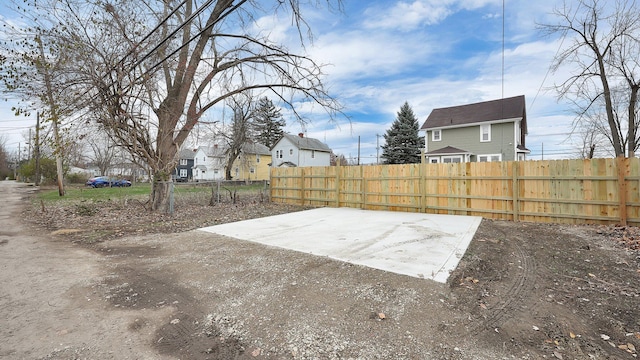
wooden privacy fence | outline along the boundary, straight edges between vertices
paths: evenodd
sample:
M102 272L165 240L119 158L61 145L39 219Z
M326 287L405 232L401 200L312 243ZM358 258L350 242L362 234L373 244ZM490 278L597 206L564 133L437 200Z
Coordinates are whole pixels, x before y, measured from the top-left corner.
M519 221L543 222L609 224L614 223L640 225L640 183L639 158L618 158L613 159L568 160L435 164L382 165L277 168L272 168L270 191L272 201L304 205L360 208L370 210L383 210L481 216L486 218Z

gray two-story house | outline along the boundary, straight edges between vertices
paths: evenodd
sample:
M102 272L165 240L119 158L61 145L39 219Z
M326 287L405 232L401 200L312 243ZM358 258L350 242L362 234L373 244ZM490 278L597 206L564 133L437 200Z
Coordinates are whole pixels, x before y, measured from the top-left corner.
M434 109L423 124L420 130L425 132L425 153L428 163L488 162L493 161L517 161L526 159L526 155L530 152L525 145L525 139L527 132L525 97L523 95L514 97L464 105Z
M192 181L193 177L192 169L194 165L194 161L195 151L188 149L183 149L178 152L178 162L173 172L172 177L174 181L181 182Z

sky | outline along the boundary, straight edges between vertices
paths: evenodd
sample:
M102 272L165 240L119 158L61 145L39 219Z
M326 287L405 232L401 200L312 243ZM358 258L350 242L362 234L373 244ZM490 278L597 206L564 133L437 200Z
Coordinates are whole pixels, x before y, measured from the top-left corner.
M494 0L435 0L379 1L343 0L343 10L316 9L306 14L315 40L305 48L309 56L319 63L326 64L324 82L332 96L340 101L348 118L341 116L331 119L323 112L314 111L305 125L289 119L285 131L295 134L305 132L306 136L322 140L336 153L358 162L358 151L360 164L375 163L382 153L383 136L405 101L409 103L421 126L433 109L521 95L525 95L528 126L526 145L531 151L528 160L576 158L578 140L569 136L574 118L568 103L558 100L552 86L566 78L568 69L555 73L549 71L553 58L563 44L562 39L544 36L535 24L555 22L549 13L563 1L541 0L534 1ZM13 103L2 101L0 105L0 134L4 135L9 149L26 148L23 136L36 120L15 117L10 109ZM295 38L287 28L292 24L266 17L258 21L259 26L272 29L273 36L294 42ZM0 16L10 16L6 10L0 3Z

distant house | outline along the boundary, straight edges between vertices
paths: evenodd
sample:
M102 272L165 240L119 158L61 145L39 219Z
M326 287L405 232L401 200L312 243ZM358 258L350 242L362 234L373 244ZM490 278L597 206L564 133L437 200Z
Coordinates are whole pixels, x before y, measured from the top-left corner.
M271 151L264 145L256 143L247 143L243 145L240 154L232 166L232 175L234 180L268 180L270 177L269 165L271 162Z
M291 166L296 166L300 167L311 166L330 166L330 158L331 150L327 145L316 139L304 137L302 132L297 136L289 134L284 134L282 138L276 142L271 149L272 163L272 167Z
M525 146L525 137L527 133L527 123L525 103L525 97L521 95L515 97L457 106L434 109L423 124L420 130L425 132L425 154L429 163L482 162L525 160L526 156L530 152Z
M224 168L226 161L225 148L216 144L212 146L201 146L197 148L194 155L192 173L193 171L193 181L214 180L220 180L224 179Z
M149 170L144 168L139 165L132 162L124 161L111 164L106 174L100 174L102 175L119 178L124 178L129 180L133 182L140 182L149 180Z
M195 151L190 149L184 149L178 152L178 162L176 166L172 175L173 179L180 182L187 181L192 181L193 177L193 169L194 165Z

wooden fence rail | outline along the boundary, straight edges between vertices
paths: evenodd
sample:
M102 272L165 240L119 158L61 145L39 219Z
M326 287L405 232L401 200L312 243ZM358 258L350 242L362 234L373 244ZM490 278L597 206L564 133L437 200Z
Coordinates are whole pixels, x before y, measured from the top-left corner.
M439 164L378 165L280 168L271 169L271 201L316 206L349 207L366 209L483 216L487 218L520 221L569 223L620 224L640 225L640 182L639 159L609 159Z

